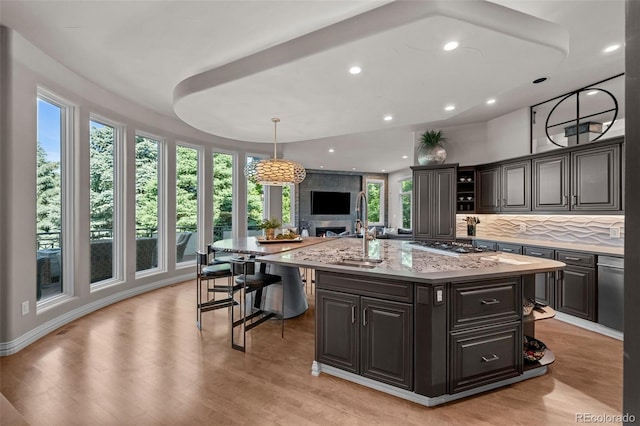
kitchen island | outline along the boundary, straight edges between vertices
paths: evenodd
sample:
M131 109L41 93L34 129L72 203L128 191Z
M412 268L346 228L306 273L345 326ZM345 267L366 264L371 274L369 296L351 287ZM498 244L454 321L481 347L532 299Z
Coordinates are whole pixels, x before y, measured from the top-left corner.
M263 257L262 262L316 269L316 351L312 374L328 373L428 406L432 406L545 374L547 370L546 363L554 358L549 350L543 362L527 363L523 360L523 335L535 336L534 315L523 316L523 300L533 296L535 274L554 271L565 267L562 262L498 252L475 253L456 255L428 251L407 241L377 240L370 242L368 256L376 261L362 261L362 240L351 238L334 238L324 243Z

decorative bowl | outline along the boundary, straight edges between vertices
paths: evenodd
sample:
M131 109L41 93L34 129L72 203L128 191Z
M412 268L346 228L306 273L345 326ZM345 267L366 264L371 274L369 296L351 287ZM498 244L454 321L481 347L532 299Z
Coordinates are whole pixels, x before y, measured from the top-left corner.
M540 360L545 354L546 349L546 345L541 341L529 336L524 335L524 339L523 354L525 360L531 362L536 362Z

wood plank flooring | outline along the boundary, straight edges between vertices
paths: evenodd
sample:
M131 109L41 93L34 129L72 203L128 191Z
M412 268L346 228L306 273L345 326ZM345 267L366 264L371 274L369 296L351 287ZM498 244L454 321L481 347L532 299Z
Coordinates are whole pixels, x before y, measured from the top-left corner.
M555 352L556 360L547 375L431 409L327 375L313 377L310 372L314 351L314 297L309 295L310 309L299 317L285 321L285 339L280 338L279 320L264 324L248 333L247 352L243 353L230 349L227 310L203 313L203 331L195 327L195 282L189 281L142 295L102 309L61 328L14 355L0 359L0 391L30 425L246 425L423 425L428 424L501 425L575 425L577 413L620 415L622 406L622 342L551 319L537 322L537 336ZM12 424L5 414L0 412L0 424Z

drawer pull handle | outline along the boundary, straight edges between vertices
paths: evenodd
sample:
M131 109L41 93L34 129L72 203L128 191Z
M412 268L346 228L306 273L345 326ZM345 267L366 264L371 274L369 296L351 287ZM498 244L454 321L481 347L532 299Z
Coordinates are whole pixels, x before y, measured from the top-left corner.
M543 256L543 253L539 252L531 252L530 255L537 256Z
M496 361L500 359L496 354L493 354L489 356L482 356L481 358L483 362L491 362Z
M513 250L508 248L503 248L502 251L505 252L513 252Z
M494 299L487 300L483 300L482 299L481 304L486 305L491 305L500 303L500 301L494 298Z
M356 306L354 305L353 304L351 308L352 310L352 323L353 325L356 321Z
M575 257L566 256L565 259L568 260L575 261L579 261L582 259Z

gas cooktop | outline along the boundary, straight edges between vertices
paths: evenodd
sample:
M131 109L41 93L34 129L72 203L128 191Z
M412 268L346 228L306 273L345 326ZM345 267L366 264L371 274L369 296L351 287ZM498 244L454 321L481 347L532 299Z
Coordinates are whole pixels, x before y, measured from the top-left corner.
M451 256L456 256L468 254L479 253L494 252L495 250L490 249L478 248L469 243L450 241L413 241L409 243L415 248L423 250Z

